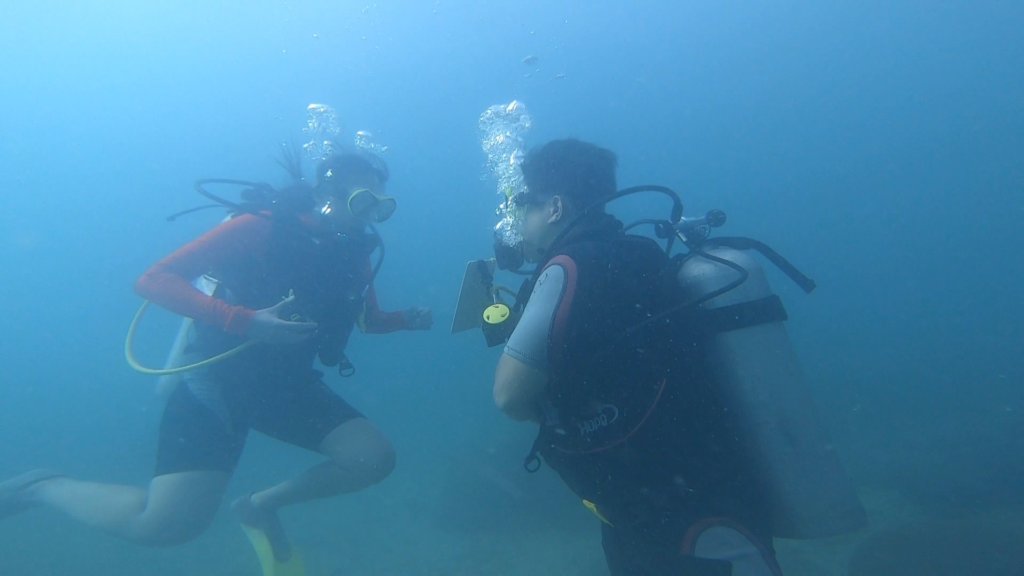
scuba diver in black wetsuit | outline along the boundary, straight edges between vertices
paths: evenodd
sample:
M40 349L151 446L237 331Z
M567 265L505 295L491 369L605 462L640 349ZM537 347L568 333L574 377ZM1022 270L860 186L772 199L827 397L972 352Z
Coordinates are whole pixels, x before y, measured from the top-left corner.
M510 418L538 423L539 434L526 464L532 472L543 458L601 521L604 552L612 576L653 576L706 575L767 576L780 574L771 539L784 531L768 475L747 423L716 377L722 374L705 348L713 331L676 278L689 265L672 258L652 239L627 233L623 224L604 209L607 200L624 195L616 189L616 158L611 151L577 140L556 140L528 153L520 165L526 189L511 200L520 207L521 251L526 260L539 263L528 296L498 364L493 387L495 403ZM784 312L774 296L719 313L720 331L732 335L782 321ZM837 498L823 497L829 511L814 519L821 533L847 531L863 523L863 509L841 481ZM699 301L705 304L746 282L748 273L709 252L699 252L714 266L721 260L732 277ZM729 317L749 317L749 321L729 324ZM849 513L845 519L833 520L832 512Z

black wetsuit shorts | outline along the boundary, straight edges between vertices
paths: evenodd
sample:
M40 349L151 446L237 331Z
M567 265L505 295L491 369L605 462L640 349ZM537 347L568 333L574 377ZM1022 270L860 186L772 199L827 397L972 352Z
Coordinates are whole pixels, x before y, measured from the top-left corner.
M300 377L291 377L286 380L259 378L237 381L219 378L207 372L191 373L183 382L179 383L167 402L160 427L155 476L188 471L222 471L231 473L240 458L248 432L252 429L279 440L316 452L324 438L341 424L364 416L328 387L317 372L310 370Z

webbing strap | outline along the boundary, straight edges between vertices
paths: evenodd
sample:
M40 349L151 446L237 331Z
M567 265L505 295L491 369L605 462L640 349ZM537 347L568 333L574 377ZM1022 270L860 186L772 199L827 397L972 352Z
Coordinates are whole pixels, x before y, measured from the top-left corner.
M699 314L698 330L707 333L720 333L732 331L762 324L787 321L788 316L780 298L775 294L759 299L712 309L703 309Z

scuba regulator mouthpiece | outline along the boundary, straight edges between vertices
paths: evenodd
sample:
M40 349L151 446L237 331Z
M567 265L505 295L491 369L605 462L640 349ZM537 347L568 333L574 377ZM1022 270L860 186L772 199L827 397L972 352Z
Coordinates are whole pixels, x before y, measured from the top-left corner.
M513 245L507 244L496 231L494 241L493 248L497 265L499 269L510 271L517 271L524 265L525 259L522 242Z

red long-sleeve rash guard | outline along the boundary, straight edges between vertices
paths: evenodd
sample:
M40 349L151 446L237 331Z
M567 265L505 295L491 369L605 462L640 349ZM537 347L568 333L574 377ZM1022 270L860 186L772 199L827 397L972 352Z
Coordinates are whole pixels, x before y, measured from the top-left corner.
M268 256L273 224L270 219L249 214L245 214L229 220L159 261L144 273L136 283L135 290L140 296L174 312L218 327L231 334L245 335L249 328L255 310L231 304L203 293L193 286L193 281L206 273L218 278L218 272L245 262L256 264ZM385 333L406 328L405 315L401 312L381 312L372 284L366 294L362 327L368 333Z

